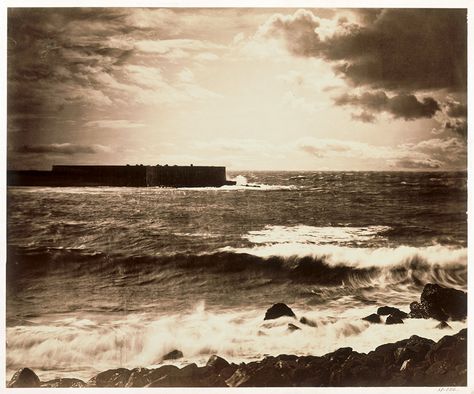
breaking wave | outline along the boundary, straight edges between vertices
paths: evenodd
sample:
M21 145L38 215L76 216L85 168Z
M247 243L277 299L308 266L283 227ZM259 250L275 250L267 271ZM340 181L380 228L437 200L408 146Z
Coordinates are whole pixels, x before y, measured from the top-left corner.
M422 286L430 281L451 287L466 288L467 282L467 249L436 245L418 248L406 246L401 246L394 248L354 248L330 245L311 245L277 244L243 248L234 248L226 247L214 253L190 254L181 253L155 256L125 256L100 253L87 253L79 249L37 249L28 251L18 248L10 248L7 266L7 275L8 283L14 283L19 279L44 275L63 274L74 277L93 275L112 278L139 278L142 283L157 282L169 278L171 273L182 272L189 273L182 280L194 280L194 275L216 275L223 280L227 277L238 275L241 280L253 280L256 276L276 280L315 285L365 287L371 286L382 287L390 285L409 285Z
M359 318L373 311L373 307L337 313L337 318L317 311L295 309L298 318L304 316L312 325L306 325L288 317L270 321L263 321L264 310L242 310L216 313L207 310L203 303L197 303L191 312L183 314L169 314L165 316L154 316L143 314L131 314L127 316L110 316L106 319L97 315L69 317L54 317L50 320L28 325L19 325L7 328L7 345L8 351L6 365L9 376L16 369L27 365L35 370L43 380L63 375L70 376L68 369L74 368L74 376L86 380L98 372L111 368L125 367L130 368L159 366L164 355L174 349L182 350L184 358L173 363L180 364L192 362L203 365L211 354L218 354L230 361L238 362L261 358L269 354L322 355L342 346L349 346L357 351L368 352L382 343L393 342L417 333L437 341L447 332L435 328L437 322L429 319L408 319L403 326L372 325ZM462 322L450 322L452 333L457 331L466 325ZM297 324L301 329L293 332L288 329L288 323ZM165 361L168 365L174 361Z

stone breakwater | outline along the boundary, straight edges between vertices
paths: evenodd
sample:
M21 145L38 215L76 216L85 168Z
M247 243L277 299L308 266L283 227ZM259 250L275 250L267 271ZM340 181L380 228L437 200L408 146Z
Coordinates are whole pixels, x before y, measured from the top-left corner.
M239 364L230 363L216 355L211 356L206 365L201 367L193 363L180 368L173 365L165 365L155 369L140 368L130 369L121 368L104 371L95 376L87 382L72 378L64 378L42 382L30 368L22 368L16 372L7 387L272 387L285 387L404 386L467 386L467 329L463 329L456 334L444 336L437 342L414 335L407 339L382 345L367 353L358 353L348 346L322 356L307 356L285 355L267 357L259 361ZM438 285L426 284L419 302L412 303L410 314L388 306L378 308L377 313L363 319L375 324L380 324L382 320L381 316L388 316L384 324L402 324L405 318L434 318L441 321L439 328L444 328L446 324L445 320L465 320L467 311L467 294L457 290L444 288ZM273 305L266 313L265 319L277 319L282 316L296 317L289 307L282 303ZM298 323L309 324L303 316ZM297 325L291 324L290 329L298 329Z

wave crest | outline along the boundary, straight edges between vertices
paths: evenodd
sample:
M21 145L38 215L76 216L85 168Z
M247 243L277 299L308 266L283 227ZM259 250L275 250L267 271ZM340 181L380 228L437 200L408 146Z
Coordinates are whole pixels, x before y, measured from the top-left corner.
M403 246L396 248L353 248L338 246L321 245L302 251L299 244L298 255L290 248L283 251L278 248L266 246L242 249L223 248L219 252L198 254L174 254L158 256L140 256L128 257L99 253L86 255L83 250L47 249L28 251L21 249L10 249L7 267L7 284L14 284L18 279L57 273L75 277L91 275L100 275L104 277L116 278L118 273L123 279L140 277L141 283L147 284L154 281L167 280L180 272L187 274L179 280L194 280L195 276L216 275L223 281L238 276L242 280L253 281L256 277L296 283L331 286L370 287L381 288L392 285L413 285L418 287L430 282L452 287L465 288L467 283L467 249L448 247L439 245L421 248Z

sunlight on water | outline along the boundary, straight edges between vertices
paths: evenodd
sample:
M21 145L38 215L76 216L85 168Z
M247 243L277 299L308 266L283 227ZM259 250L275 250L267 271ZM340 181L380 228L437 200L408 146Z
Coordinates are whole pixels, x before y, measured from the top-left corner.
M410 302L418 300L426 282L467 290L467 242L465 173L321 173L251 172L234 174L237 185L218 188L175 189L157 188L8 188L8 228L6 364L8 378L18 367L32 367L43 380L60 376L87 379L108 368L160 365L163 355L176 348L184 352L184 358L176 362L204 364L212 353L237 363L283 353L321 355L345 346L366 353L381 344L407 338L414 334L436 340L466 326L465 322L449 322L452 329L438 330L436 320L406 319L403 325L370 324L360 318L376 312L378 306L391 305L408 312ZM262 321L267 308L277 302L287 302L299 319L283 318L273 321ZM288 323L296 324L301 330L288 331ZM311 325L298 322L303 315Z

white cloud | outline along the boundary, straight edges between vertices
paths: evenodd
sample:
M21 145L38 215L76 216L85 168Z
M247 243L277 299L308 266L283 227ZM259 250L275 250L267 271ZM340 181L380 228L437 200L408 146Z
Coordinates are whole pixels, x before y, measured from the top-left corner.
M135 42L135 48L141 51L145 52L161 54L167 54L173 50L178 49L185 51L198 51L214 49L222 49L226 47L208 41L204 41L191 39L170 39L168 40L141 40Z
M110 147L99 144L85 144L63 143L53 143L51 144L23 145L15 148L14 151L19 153L26 154L44 154L65 155L86 154L109 153L113 150Z
M366 160L371 160L375 159L388 164L391 168L406 169L413 169L417 168L421 169L464 168L467 155L467 148L463 142L457 138L441 139L437 138L410 144L402 144L394 147L382 146L375 146L367 143L363 143L354 141L326 139L307 138L299 140L296 144L298 149L318 158L350 158Z
M197 148L203 150L208 150L219 153L224 153L232 155L239 155L243 157L255 156L274 157L284 157L284 155L292 150L291 146L277 146L265 140L251 139L214 139L216 140L202 141L196 141L193 145Z
M124 129L137 128L145 127L145 124L141 123L137 123L133 121L127 120L97 120L95 121L91 121L88 122L83 125L87 127L98 128Z
M218 58L220 57L211 52L203 52L198 54L194 57L194 58L199 61L212 61L220 59Z
M307 153L315 156L319 158L328 157L333 157L377 159L386 158L387 155L392 156L396 153L393 148L381 146L374 146L366 143L356 142L356 141L328 139L306 138L297 141L296 144L297 148Z
M182 70L178 75L179 80L183 82L192 82L194 78L194 74L192 71L187 68L186 68Z

